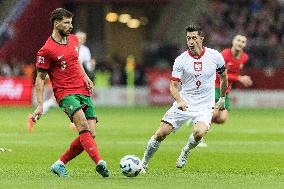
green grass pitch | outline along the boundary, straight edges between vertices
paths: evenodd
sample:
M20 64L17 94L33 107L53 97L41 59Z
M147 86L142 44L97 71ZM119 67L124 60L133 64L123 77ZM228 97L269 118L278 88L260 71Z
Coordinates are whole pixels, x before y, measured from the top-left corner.
M174 168L176 160L191 131L190 127L184 126L174 134L170 135L162 144L149 165L149 170L147 174L132 178L124 177L119 170L119 162L121 157L128 154L134 154L141 158L148 140L159 125L160 120L168 107L146 107L124 108L97 107L99 119L96 139L103 157L107 162L112 175L108 178L103 178L96 173L94 164L85 152L66 165L71 179L62 179L50 173L50 165L65 151L72 139L78 134L68 128L69 121L66 115L59 109L53 109L38 122L32 134L27 132L26 123L27 114L34 110L30 108L12 108L0 107L0 147L12 148L12 152L0 153L0 188L7 189L38 189L45 188L49 189L58 188L74 189L101 188L105 189L114 188L148 189L164 188L211 188L284 188L284 109L268 109L264 110L258 109L232 109L228 122L224 125L212 127L206 137L208 148L197 148L193 151L185 168L181 169Z

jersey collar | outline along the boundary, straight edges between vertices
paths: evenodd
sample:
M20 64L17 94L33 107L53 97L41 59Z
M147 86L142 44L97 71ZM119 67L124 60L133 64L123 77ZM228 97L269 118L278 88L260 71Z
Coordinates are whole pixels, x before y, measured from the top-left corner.
M240 58L236 58L233 54L231 47L229 50L230 50L230 55L234 58L232 59L239 60L240 60L243 55L243 50L241 53L239 57Z
M51 40L60 45L66 46L67 44L68 46L69 40L69 36L67 36L67 43L66 44L62 44L56 41L52 36L51 34L50 38L53 39Z
M205 46L204 48L203 46L202 51L198 57L197 57L193 55L192 54L190 50L188 50L188 54L195 59L199 59L204 55L205 51Z

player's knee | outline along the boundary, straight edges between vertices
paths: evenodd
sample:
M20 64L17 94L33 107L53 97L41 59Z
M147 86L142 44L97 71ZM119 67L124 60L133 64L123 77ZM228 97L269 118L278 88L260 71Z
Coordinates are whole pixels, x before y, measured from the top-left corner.
M78 125L81 131L82 130L89 130L89 128L87 120L82 120Z
M207 132L200 129L196 129L193 131L193 135L196 141L197 140L198 141L202 139L202 138L206 133Z
M218 117L215 119L215 123L220 124L224 124L226 120L226 118L224 117Z
M91 131L92 138L95 139L96 135L97 134Z
M163 141L166 137L168 135L164 133L156 133L154 136L155 140L159 142Z

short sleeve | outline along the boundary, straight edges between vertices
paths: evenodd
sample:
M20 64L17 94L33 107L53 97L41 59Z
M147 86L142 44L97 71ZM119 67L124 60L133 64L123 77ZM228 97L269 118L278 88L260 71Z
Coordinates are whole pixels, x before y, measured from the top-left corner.
M183 70L181 62L177 59L176 59L174 63L172 72L172 76L171 80L178 81L180 82L183 74Z
M228 60L227 56L228 58L228 53L226 49L222 51L221 54L225 62L229 61Z
M242 64L246 64L247 63L249 58L247 54L245 53L244 52L244 56Z
M43 48L39 50L37 54L37 58L36 65L37 69L48 70L49 70L50 64L49 58L48 57L48 53L46 49Z
M224 59L221 53L217 52L219 53L216 53L217 57L216 68L217 66L216 71L220 74L221 74L226 70L225 63Z
M87 61L91 61L91 54L89 48L86 48L86 59Z

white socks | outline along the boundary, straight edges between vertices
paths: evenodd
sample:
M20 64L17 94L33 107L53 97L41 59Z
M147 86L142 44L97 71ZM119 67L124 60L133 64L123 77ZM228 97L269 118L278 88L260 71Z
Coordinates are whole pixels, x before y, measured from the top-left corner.
M64 166L64 164L60 159L56 161L56 163L63 164Z
M161 143L161 142L156 141L153 136L149 141L145 151L144 154L143 160L142 160L144 164L148 164L149 160L151 159L154 154L158 149Z
M155 140L153 136L149 141L147 145L146 149L144 153L144 157L143 157L142 161L144 165L147 165L149 161L153 156L154 154L158 149L161 143ZM193 149L199 144L201 140L200 141L196 141L193 135L194 134L191 134L187 143L182 150L186 153Z
M194 134L191 134L188 141L186 145L184 146L183 151L187 153L191 150L195 148L200 142L201 140L200 141L196 141L193 135Z

